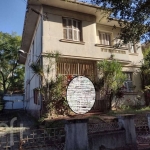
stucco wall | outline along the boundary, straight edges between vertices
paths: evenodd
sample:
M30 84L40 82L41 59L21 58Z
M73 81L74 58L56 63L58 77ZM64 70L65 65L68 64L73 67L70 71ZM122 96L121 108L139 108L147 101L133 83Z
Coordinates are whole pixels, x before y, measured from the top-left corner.
M15 94L11 95L6 95L2 98L5 100L5 109L24 109L25 105L26 107L26 102L24 100L24 95L22 94Z
M95 18L95 16L80 13L72 11L65 10L53 7L50 7L44 6L44 11L47 15L47 19L44 20L43 25L43 52L59 51L62 56L63 57L76 58L94 60L98 60L109 59L111 54L114 54L114 58L118 60L122 63L123 67L123 71L129 72L133 72L133 84L136 85L135 92L137 92L141 89L140 76L138 72L139 70L140 61L141 61L143 57L140 43L137 52L137 54L131 54L127 48L125 49L115 49L114 48L115 52L108 51L113 49L107 46L103 47L99 45L95 46L95 44L100 44L99 39L99 31L101 31L111 33L111 39L112 45L116 43L115 37L116 38L117 37L120 30L119 28L113 29L113 26L109 26L105 24L96 23ZM77 19L82 21L82 33L84 45L80 44L62 42L59 40L63 39L63 34L62 17L68 17ZM48 62L45 60L43 60L43 64L45 64ZM118 52L122 50L122 53ZM51 75L55 77L55 74Z
M107 149L114 149L120 147L125 147L126 145L125 136L125 132L124 130L120 131L122 130L118 131L111 132L99 133L98 135L98 133L94 135L94 134L89 136L89 149L92 150L97 150L101 148L99 147L103 147Z
M103 31L107 32L112 33L112 43L115 43L114 39L118 36L119 30L119 28L113 29L113 27L107 25L103 25L95 22L95 16L80 13L56 8L52 7L46 7L45 5L44 9L44 13L48 14L47 15L47 19L44 21L43 26L43 52L58 51L63 55L67 55L70 57L78 57L90 59L97 59L97 60L110 58L111 52L108 51L113 48L103 47L99 47L95 46L95 44L99 44L99 35L98 31ZM68 17L80 20L82 21L82 33L84 45L72 43L61 42L60 40L63 39L63 34L62 17ZM142 58L142 54L140 44L139 46L138 53L140 54L136 55L129 55L129 54L128 50L122 50L125 52L123 53L114 52L114 58L119 60L126 61L132 61L137 64L138 63L139 63ZM103 48L107 49L107 53L102 50ZM121 49L117 49L115 50L119 50Z
M137 66L143 57L140 45L139 44L138 54L130 54L127 49L115 49L115 52L111 52L112 48L108 47L103 47L99 45L96 46L95 44L99 44L99 35L98 31L104 31L112 33L112 38L112 43L116 43L113 40L117 36L119 32L119 28L112 30L112 27L105 24L96 23L96 18L94 15L90 15L73 11L66 10L53 7L43 6L43 11L46 16L42 22L38 22L35 28L35 33L31 42L30 51L32 55L27 58L26 65L26 71L25 84L29 78L30 84L24 86L26 89L28 85L28 94L26 94L25 98L28 102L27 109L39 110L41 105L35 105L33 100L33 89L39 86L39 77L32 72L29 68L29 64L33 61L37 61L37 57L32 54L39 56L41 52L45 53L55 51L57 51L64 57L83 59L94 60L98 60L109 59L112 53L114 54L114 58L120 60L124 66L122 71L129 71L134 72L135 68L138 69ZM62 17L68 17L83 21L82 22L82 31L83 43L70 43L60 40L63 39L63 34ZM135 84L137 93L140 89L140 80L139 75L134 74L133 81ZM48 76L49 79L55 77L56 68L57 67L53 66L52 74ZM46 66L49 62L45 59L43 59L43 65ZM32 45L34 39L34 54L33 49ZM38 18L41 18L40 14ZM122 51L122 53L119 52Z
M41 41L42 33L42 24L41 17L39 17L39 19L35 28L35 30L33 38L31 42L30 49L25 65L25 72L26 70L25 79L25 101L27 101L26 109L32 112L36 111L37 112L36 110L40 110L41 106L40 101L39 99L39 105L35 104L34 101L33 89L39 87L40 83L40 79L38 75L34 74L30 67L30 66L33 62L37 62L39 59L40 54L41 56L42 48L42 39Z
M54 14L54 12L51 12L50 8L48 9L47 7L43 10L46 12L48 11L48 20L44 21L43 28L43 52L58 51L63 55L67 55L83 57L93 57L93 52L92 50L94 47L93 43L94 44L96 40L96 27L95 18L94 16L90 16L86 18L84 14L80 14L75 12L57 10L57 14ZM63 39L63 34L62 19L63 15L64 17L68 16L72 18L79 19L83 19L82 24L83 41L85 42L85 45L77 44L72 43L60 42L61 39Z

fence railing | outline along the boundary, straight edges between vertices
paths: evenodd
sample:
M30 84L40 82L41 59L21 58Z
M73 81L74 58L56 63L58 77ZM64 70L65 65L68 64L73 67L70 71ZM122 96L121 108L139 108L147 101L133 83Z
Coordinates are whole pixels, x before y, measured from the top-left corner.
M141 142L143 145L143 143L148 144L150 143L150 131L148 125L148 119L146 115L143 115L139 116L134 119L136 132L137 140L137 141L140 145Z
M1 133L0 136L0 150L10 150L8 149L15 150L27 150L25 149L31 150L35 148L42 148L42 150L46 149L47 148L54 150L62 150L64 149L65 139L65 133L64 128L45 128L47 129L42 129L30 130L28 129L21 132L18 131L17 133L6 133L8 134Z
M110 122L106 123L98 123L88 124L88 134L98 133L108 131L108 132L111 131L121 130L121 125L118 124L118 122Z
M22 139L21 138L20 146L22 149L26 149L40 147L54 147L58 150L62 150L64 146L65 138L65 133L64 128L45 128L47 129L42 129L34 130L30 131L25 134L24 135Z

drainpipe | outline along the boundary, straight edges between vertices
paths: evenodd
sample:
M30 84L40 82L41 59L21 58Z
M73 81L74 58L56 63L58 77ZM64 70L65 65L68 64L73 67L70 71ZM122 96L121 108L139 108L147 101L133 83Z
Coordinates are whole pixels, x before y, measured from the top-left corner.
M43 19L44 21L43 16L43 7L42 5L42 9L41 12L42 10L41 14L42 12L41 19L41 37L42 35L41 40L41 53L43 53ZM41 103L40 114L40 118L42 116L43 104L43 99L41 96ZM41 64L43 67L43 57L41 54ZM40 81L42 85L43 80L40 80Z

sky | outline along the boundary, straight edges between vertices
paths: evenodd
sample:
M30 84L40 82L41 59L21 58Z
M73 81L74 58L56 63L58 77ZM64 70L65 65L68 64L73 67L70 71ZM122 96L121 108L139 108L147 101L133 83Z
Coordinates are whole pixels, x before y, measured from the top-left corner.
M22 34L24 22L25 15L26 9L26 0L0 0L0 32L1 32L12 34L10 33L15 32L18 33L16 34L21 36Z

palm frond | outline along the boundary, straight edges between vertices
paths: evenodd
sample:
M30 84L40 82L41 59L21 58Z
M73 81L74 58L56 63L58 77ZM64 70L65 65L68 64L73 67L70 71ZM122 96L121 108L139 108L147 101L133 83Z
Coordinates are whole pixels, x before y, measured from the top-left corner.
M30 66L32 70L34 73L39 75L40 76L44 76L43 70L41 66L38 64L34 63L33 62Z

